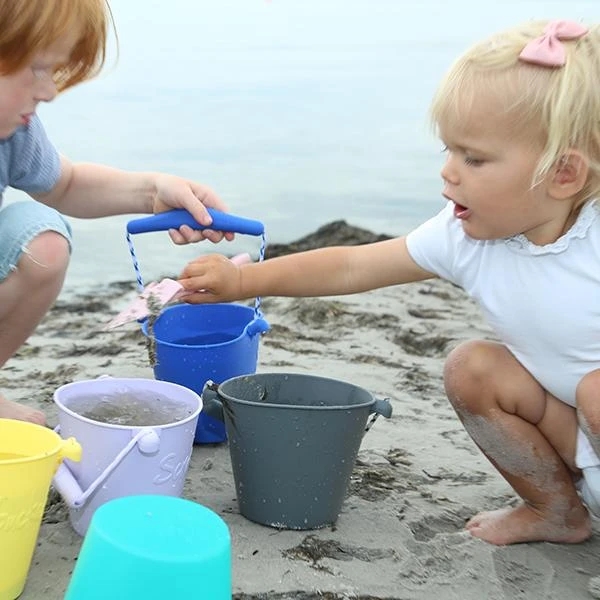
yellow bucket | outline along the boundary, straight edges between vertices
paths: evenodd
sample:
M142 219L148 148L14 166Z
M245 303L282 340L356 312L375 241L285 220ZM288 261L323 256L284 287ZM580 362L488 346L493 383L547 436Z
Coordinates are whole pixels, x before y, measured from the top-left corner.
M0 418L0 600L14 600L23 592L30 566L52 478L61 461L65 458L77 461L81 459L81 448L74 438L64 440L52 430L32 423Z

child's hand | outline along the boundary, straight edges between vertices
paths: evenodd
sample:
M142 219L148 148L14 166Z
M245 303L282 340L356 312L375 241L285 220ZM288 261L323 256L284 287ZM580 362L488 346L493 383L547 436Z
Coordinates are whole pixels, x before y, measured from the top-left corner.
M215 208L226 212L228 210L226 205L215 192L207 186L172 175L158 174L155 181L156 193L153 202L153 210L155 214L167 210L181 208L188 210L197 221L206 226L210 225L211 219L205 207ZM170 230L169 234L173 242L177 244L184 244L208 239L216 244L224 238L230 241L234 238L233 233L216 231L209 229L195 230L183 224L182 228Z
M241 288L241 268L235 263L241 261L233 261L222 255L213 254L199 257L190 262L184 269L179 278L179 282L189 294L184 297L185 302L194 303L206 303L227 302L242 299Z

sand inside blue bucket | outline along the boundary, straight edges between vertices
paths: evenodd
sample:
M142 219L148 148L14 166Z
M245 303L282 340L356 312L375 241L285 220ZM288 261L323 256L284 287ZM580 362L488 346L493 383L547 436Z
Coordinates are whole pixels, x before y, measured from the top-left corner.
M130 392L122 392L98 395L82 395L74 396L64 403L66 407L81 416L100 423L127 426L156 426L169 424L183 420L191 415L193 411L189 406L180 402L176 402L163 395L149 392L145 393L136 390L135 394Z

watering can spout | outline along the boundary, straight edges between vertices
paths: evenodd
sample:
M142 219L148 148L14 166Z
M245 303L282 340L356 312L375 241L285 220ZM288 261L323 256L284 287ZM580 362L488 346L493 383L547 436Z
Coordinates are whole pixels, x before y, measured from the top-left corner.
M81 460L82 454L82 446L78 443L74 437L71 437L62 441L60 453L61 462L64 458L69 459L78 462Z

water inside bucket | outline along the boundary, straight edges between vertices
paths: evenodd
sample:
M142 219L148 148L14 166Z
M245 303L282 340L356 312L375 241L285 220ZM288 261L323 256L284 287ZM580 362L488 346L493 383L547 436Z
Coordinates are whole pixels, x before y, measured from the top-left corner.
M135 392L137 393L126 392L98 395L81 395L70 398L65 404L69 409L81 416L91 420L107 424L127 426L155 426L164 425L181 421L190 416L193 412L188 405L174 401L162 394Z

